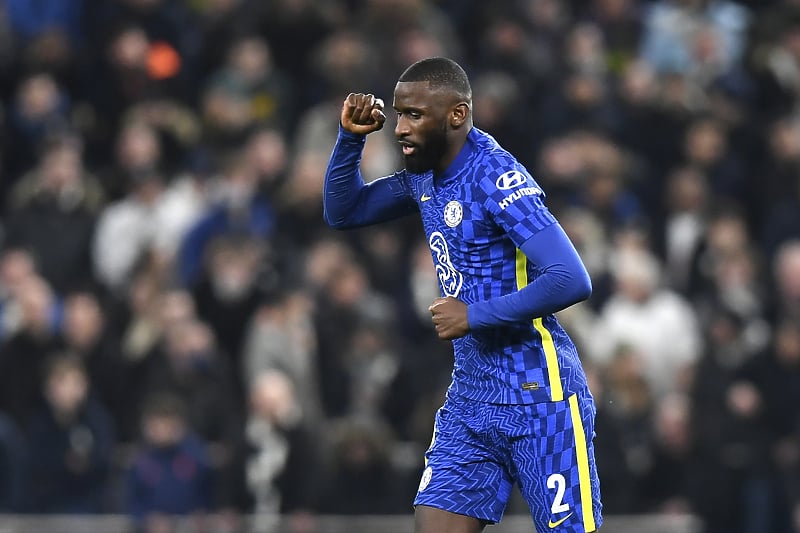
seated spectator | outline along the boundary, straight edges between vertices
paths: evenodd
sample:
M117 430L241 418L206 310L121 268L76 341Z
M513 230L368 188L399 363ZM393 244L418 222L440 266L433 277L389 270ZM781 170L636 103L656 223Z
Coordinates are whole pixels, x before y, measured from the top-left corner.
M104 193L99 183L85 166L82 143L78 138L71 136L61 136L52 140L42 147L42 152L37 164L19 180L11 191L8 208L9 214L6 239L8 245L27 248L35 256L40 274L59 292L93 278L90 251L91 241L97 216L104 200Z
M157 533L175 530L177 518L192 516L198 525L204 522L203 515L211 510L213 495L213 478L207 446L188 426L184 405L176 397L168 395L153 395L148 398L141 419L142 435L140 445L127 474L127 511L133 519L139 532L146 533Z
M27 450L29 459L26 508L34 513L73 513L79 514L107 512L109 508L107 498L114 440L113 423L105 408L91 396L88 375L79 360L69 355L55 355L49 360L45 370L43 387L46 406L33 415L27 433Z
M188 288L199 282L203 272L203 259L209 251L209 246L218 238L231 237L267 239L273 235L275 220L273 209L268 199L259 192L259 173L247 163L234 159L225 169L212 194L210 204L193 225L188 228L180 244L177 257L180 280Z
M589 355L599 364L608 365L620 347L629 347L641 361L645 378L656 398L670 392L684 389L689 370L698 357L701 342L697 328L697 316L686 299L676 292L662 286L660 265L654 255L644 248L622 247L617 250L612 266L615 285L614 293L600 310L592 343L586 347L590 349Z
M776 532L791 531L789 521L793 512L795 521L800 510L798 503L798 486L796 474L800 465L798 442L800 414L800 324L795 316L789 315L777 318L771 345L747 362L740 373L740 380L731 385L726 398L730 405L744 417L749 416L759 422L756 431L752 431L764 446L749 458L755 464L750 464L742 503L738 506L742 516L742 524L752 524L741 531L751 531L763 526L765 531Z
M247 485L254 502L254 511L263 518L280 513L293 515L306 514L313 509L316 485L307 482L319 473L318 449L313 435L304 419L292 382L283 372L276 370L265 370L253 380L250 390L250 407L246 431L247 445L246 477ZM266 527L267 524L259 522L258 527Z
M9 143L14 142L9 148L8 160L4 164L12 177L16 177L36 164L40 150L50 137L69 128L69 114L71 110L71 102L66 90L50 72L30 72L14 81L16 85L15 93L6 110L7 118L4 122L4 127L8 129ZM9 183L3 183L0 187L4 190ZM14 2L20 5L24 2Z
M6 247L0 256L0 340L4 341L15 333L21 324L21 315L18 303L15 298L20 286L32 277L36 276L36 264L33 257L29 251L20 248Z
M314 341L314 330L311 301L307 294L300 291L287 291L260 305L249 324L246 332L242 357L242 377L246 387L252 386L256 378L266 371L276 369L282 371L291 379L306 420L311 421L321 421L323 417L319 389L320 385L316 362L316 345Z
M266 281L262 274L269 262L265 256L265 245L256 238L228 236L215 239L207 248L205 266L197 283L191 290L197 309L197 313L212 329L218 342L220 351L228 358L233 368L240 368L241 353L247 326L266 293L265 287Z
M643 501L645 512L653 512L667 514L684 514L692 511L692 466L690 462L691 438L689 423L688 399L684 394L674 393L666 396L657 406L652 416L652 450L651 462L640 488L640 497Z
M18 325L16 330L0 348L0 408L15 419L22 429L29 421L30 415L42 406L40 379L43 364L51 352L59 347L57 332L60 326L62 307L61 299L42 278L35 274L31 274L24 277L14 288L12 297L18 313Z
M771 511L762 504L772 499L764 493L764 477L769 459L765 412L754 385L741 377L752 364L760 369L769 367L762 359L755 364L757 355L748 339L748 320L721 306L706 318L706 347L695 371L691 393L690 416L693 460L695 473L691 476L694 494L691 500L693 512L703 521L709 531L749 531L747 524L762 524Z
M140 173L129 176L128 191L125 197L106 206L98 219L91 250L94 268L100 281L112 292L121 291L130 282L136 266L144 257L155 251L155 242L170 216L165 210L164 205L165 178L155 170L145 170Z
M236 485L236 472L235 449L240 445L243 425L239 398L234 386L235 378L233 372L226 359L220 356L213 334L207 324L195 319L185 319L166 328L163 334L162 344L140 387L148 393L166 393L177 396L184 405L187 422L194 432L208 444L208 453L213 462L214 478L217 483L214 504L226 507L239 506L237 499L242 492Z
M251 34L238 37L229 43L225 63L208 77L207 118L213 125L215 119L220 120L219 114L226 115L225 110L215 106L225 105L227 99L246 102L249 115L242 117L243 132L254 124L268 124L283 128L289 124L289 114L292 110L292 92L286 75L275 65L269 43L259 35ZM229 135L237 133L236 131L216 132ZM218 139L218 144L230 140L223 137Z
M391 460L391 446L394 438L388 426L379 420L353 417L340 420L333 428L331 444L332 450L321 491L319 509L320 513L351 515L372 514L398 514L406 511L403 492L410 498L415 489ZM416 470L413 477L418 478Z
M64 349L75 355L85 366L94 393L113 416L121 416L119 409L123 362L121 356L119 338L110 326L106 311L96 295L91 290L76 290L64 296L63 319L60 338Z
M608 398L608 377L592 365L586 364L588 382L596 403L595 432L594 447L599 477L603 480L603 509L606 514L627 514L632 513L636 502L635 493L636 488L635 479L628 457L624 431L626 427L625 413L614 408L613 399Z
M800 239L793 239L785 242L779 247L771 260L772 276L772 284L770 288L770 305L769 314L775 320L781 317L789 317L800 320Z

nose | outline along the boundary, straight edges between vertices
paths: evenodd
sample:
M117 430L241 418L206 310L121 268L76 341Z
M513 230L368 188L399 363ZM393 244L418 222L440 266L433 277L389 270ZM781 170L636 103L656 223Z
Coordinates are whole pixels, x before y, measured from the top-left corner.
M396 126L394 131L396 138L401 138L409 135L410 132L408 126L408 122L402 114L398 114Z

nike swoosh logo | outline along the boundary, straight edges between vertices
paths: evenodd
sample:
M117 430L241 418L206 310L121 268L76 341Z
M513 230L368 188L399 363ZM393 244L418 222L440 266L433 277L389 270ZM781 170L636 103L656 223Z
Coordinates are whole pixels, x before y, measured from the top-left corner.
M552 529L560 525L566 521L567 519L571 517L573 513L571 511L569 514L562 518L554 522L552 520L548 521L548 526L551 530Z
M431 198L429 195L425 194L424 194L420 197L420 201L423 202L430 200Z

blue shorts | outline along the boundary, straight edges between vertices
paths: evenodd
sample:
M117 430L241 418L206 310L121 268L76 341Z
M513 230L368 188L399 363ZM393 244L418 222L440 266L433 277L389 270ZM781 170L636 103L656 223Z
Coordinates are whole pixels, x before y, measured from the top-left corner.
M602 522L599 484L594 459L593 445L595 408L591 395L587 389L562 401L520 405L488 404L450 395L436 414L433 440L425 455L426 464L414 504L429 506L495 523L501 520L508 501L513 483L517 483L524 498L528 502L537 532L550 531L587 533L598 529Z

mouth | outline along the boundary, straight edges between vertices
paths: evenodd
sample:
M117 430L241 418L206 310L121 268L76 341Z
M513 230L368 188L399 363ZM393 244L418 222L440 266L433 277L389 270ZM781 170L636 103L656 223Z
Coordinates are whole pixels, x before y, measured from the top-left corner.
M417 149L416 145L407 141L401 140L398 141L402 148L402 152L404 156L409 156L415 153Z

